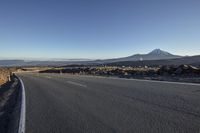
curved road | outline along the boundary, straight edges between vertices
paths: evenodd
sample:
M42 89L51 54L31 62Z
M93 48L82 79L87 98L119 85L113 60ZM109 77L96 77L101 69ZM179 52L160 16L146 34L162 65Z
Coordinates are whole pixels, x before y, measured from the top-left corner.
M85 76L75 76L51 74L20 74L19 76L24 82L26 93L26 133L200 133L200 85L190 84L182 84L158 82L145 81L95 77Z

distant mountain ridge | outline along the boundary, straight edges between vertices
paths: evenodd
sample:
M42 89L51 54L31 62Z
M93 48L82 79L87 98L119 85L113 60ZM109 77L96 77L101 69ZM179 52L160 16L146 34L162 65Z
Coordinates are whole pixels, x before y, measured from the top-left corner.
M23 65L25 62L24 60L0 60L0 66L15 66L16 65L17 66L21 64Z
M200 56L184 56L174 55L170 53L159 49L156 49L146 54L136 54L131 56L120 58L111 59L101 60L91 60L85 61L75 60L71 60L65 61L67 60L57 61L40 61L34 60L36 61L17 60L0 60L0 66L56 66L75 65L73 64L82 65L97 65L102 64L121 65L125 65L135 66L150 65L165 65L169 64L173 65L180 64L190 64L199 65L200 63Z
M130 66L135 67L144 66L142 67L147 66L154 66L171 65L176 66L185 64L186 65L200 66L200 55L196 56L190 56L172 59L156 60L152 60L136 61L124 61L116 62L108 63L105 65L112 66Z
M160 49L154 49L154 50L146 54L136 54L131 56L120 58L110 59L102 60L98 60L99 63L106 63L113 62L128 61L136 61L151 60L157 60L172 59L180 58L183 56L175 55L174 55L168 52L164 51Z
M133 61L142 60L140 59L145 60L156 60L167 59L171 59L180 58L181 56L171 54L171 53L164 51L160 49L156 49L152 51L147 54L140 54L134 55L127 57L128 60L127 61ZM126 60L126 58L124 59Z

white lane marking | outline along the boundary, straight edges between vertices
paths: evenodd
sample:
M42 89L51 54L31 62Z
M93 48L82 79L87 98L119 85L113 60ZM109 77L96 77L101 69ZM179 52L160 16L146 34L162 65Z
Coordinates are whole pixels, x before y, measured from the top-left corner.
M22 95L21 108L20 119L18 133L25 133L25 126L26 112L26 105L25 92L25 88L22 80L19 78L20 82L22 89L21 87L22 91Z
M137 81L138 81L142 82L140 81L150 82L159 83L172 84L185 85L198 86L200 86L200 84L194 83L178 82L174 82L166 81L161 81L157 80L159 81L155 80L147 80L143 79L145 80L140 79L142 80L138 79L131 79Z
M86 89L87 85L85 85L75 82L71 81L67 81L67 83L74 85L81 86L81 87L85 87Z

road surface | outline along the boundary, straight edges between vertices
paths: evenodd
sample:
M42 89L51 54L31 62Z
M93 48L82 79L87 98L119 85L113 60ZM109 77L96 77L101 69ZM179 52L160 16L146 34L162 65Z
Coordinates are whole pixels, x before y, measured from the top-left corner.
M20 74L19 76L24 82L26 94L26 133L200 133L200 86L191 84L182 84L133 80L94 77L90 76L76 76L52 74Z

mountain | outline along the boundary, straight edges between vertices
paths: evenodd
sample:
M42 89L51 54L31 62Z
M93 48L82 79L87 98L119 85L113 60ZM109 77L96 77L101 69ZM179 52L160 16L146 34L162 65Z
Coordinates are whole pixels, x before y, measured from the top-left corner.
M140 54L134 55L124 58L123 59L127 61L131 61L146 60L156 60L167 59L171 59L180 58L181 56L174 55L167 52L159 49L156 49L152 51L147 54Z
M171 59L181 58L181 56L171 54L171 53L164 51L160 49L156 49L146 54L136 54L131 56L120 58L111 59L101 60L96 60L96 62L101 63L109 63L113 62L128 61L136 61L151 60L156 60Z
M178 66L183 64L196 66L200 66L200 55L196 56L190 56L178 58L172 59L156 60L152 60L136 61L123 61L117 62L107 63L108 67L109 65L114 66L131 66L135 67L142 66L154 66L169 65L173 65Z
M150 55L163 56L174 56L168 52L164 51L160 49L156 49L147 54Z

